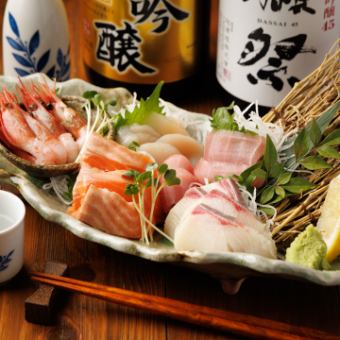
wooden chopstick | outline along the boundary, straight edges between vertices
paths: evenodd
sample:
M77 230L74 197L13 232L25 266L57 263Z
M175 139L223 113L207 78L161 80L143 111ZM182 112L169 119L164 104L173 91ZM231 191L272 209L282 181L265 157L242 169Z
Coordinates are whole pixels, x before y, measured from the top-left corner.
M51 285L67 290L90 296L129 307L135 308L171 318L203 326L222 330L249 337L265 339L321 339L325 340L332 339L339 339L338 337L322 331L304 327L300 327L275 321L229 311L220 310L204 306L196 305L172 299L145 294L136 292L73 279L39 272L32 272L31 275L32 280Z

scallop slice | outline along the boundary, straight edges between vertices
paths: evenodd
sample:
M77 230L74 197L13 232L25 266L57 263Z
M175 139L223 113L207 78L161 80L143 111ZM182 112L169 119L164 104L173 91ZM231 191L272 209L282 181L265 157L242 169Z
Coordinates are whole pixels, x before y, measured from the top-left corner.
M155 142L151 143L146 143L140 146L139 151L143 151L151 155L155 160L158 164L162 164L169 157L176 154L180 154L180 151L175 147L169 144L158 142Z
M117 134L117 141L121 144L128 146L133 142L136 142L140 145L147 143L151 143L155 141L162 136L154 129L150 126L143 124L132 124L131 126L125 126L120 128Z
M146 124L150 126L160 134L160 135L173 134L189 135L185 128L177 121L175 119L158 114L154 113L152 113L148 118L145 123Z
M160 138L159 138L157 142L165 143L173 146L180 151L180 153L189 159L194 162L201 158L203 154L203 148L201 144L191 137L182 135L182 134L175 133L173 134L169 134L165 135Z

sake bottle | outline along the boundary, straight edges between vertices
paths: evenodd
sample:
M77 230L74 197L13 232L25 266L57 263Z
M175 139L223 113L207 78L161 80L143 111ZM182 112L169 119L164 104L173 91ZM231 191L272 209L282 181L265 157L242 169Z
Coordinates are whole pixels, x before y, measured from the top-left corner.
M33 73L40 72L47 74L51 78L55 78L60 81L68 80L70 73L70 44L67 19L65 8L62 0L8 0L6 6L3 21L3 66L4 74L10 76L18 76L23 77Z
M221 0L219 10L217 68L217 78L219 83L229 94L231 99L233 99L243 107L250 102L259 101L262 114L277 105L292 88L294 84L314 70L321 63L327 52L339 35L339 10L335 11L335 1L291 0L280 1L274 0Z
M163 80L166 84L163 92L172 86L180 93L179 85L197 73L202 67L207 51L205 47L206 37L208 33L208 1L184 0L151 1L123 0L100 1L96 0L88 0L82 4L83 15L81 52L88 77L94 83L101 86L114 86L121 85L140 94L150 94L150 89Z

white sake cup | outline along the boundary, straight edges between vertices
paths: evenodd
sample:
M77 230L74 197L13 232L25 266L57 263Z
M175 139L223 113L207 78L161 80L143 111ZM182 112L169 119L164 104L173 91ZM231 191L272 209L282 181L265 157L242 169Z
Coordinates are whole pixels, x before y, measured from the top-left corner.
M24 228L25 206L21 199L20 199L15 195L9 192L0 190L0 284L4 283L14 277L21 269L23 265L24 241Z

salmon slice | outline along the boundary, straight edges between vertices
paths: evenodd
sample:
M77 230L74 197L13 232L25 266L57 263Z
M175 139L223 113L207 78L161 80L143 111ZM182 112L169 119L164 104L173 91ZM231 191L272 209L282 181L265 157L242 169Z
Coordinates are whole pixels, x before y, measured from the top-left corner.
M79 173L73 189L73 202L71 207L68 212L76 217L78 211L84 203L85 198L90 187L95 187L101 189L105 189L118 195L127 202L132 202L132 196L124 194L126 186L132 182L129 178L125 176L126 170L105 171L95 168L91 168L86 165L83 165ZM149 216L151 208L151 189L146 189L144 196L144 207L147 218ZM155 208L155 213L153 222L157 222L161 217L162 213L159 200L157 200ZM138 204L138 199L135 200Z
M98 188L102 188L116 193L121 196L127 201L131 201L131 196L125 195L125 189L127 185L131 183L130 179L124 176L126 172L125 170L105 171L83 165L78 175L77 180L74 186L73 191L73 203L70 209L71 213L78 210L81 205L84 198L90 186L94 186Z
M140 239L141 235L140 217L137 211L131 202L127 202L122 196L114 192L91 185L87 191L80 208L74 215L79 220L98 229L110 234L133 239Z
M124 146L119 144L112 140L106 139L94 133L88 139L85 151L82 156L81 163L86 163L88 166L107 171L133 169L141 172L145 171L146 165L153 163L153 160L147 155L131 150Z

